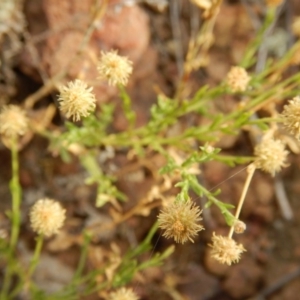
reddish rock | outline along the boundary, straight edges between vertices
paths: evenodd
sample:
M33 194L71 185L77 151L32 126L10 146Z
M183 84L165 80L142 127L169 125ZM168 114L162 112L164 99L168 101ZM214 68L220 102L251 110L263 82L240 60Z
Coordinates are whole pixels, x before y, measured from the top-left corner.
M37 46L38 53L37 57L32 58L32 51L25 52L22 58L22 68L28 73L34 74L35 65L35 61L38 57L40 61L38 63L40 68L46 71L47 76L54 76L66 68L68 79L80 78L85 80L92 85L96 85L95 90L99 100L103 101L116 93L115 89L107 86L106 82L101 82L98 78L96 66L101 50L109 50L113 49L118 50L119 54L127 56L135 65L141 58L148 47L150 36L148 17L144 11L136 5L119 7L118 10L111 0L103 17L103 18L96 19L94 25L94 30L89 41L85 44L79 58L74 59L83 41L87 36L88 28L92 24L95 13L94 2L91 0L74 2L57 0L40 0L33 3L28 1L26 10L30 30L33 35L33 40L39 33L39 37L43 36ZM44 14L46 22L43 25L35 23L35 16ZM47 24L47 32L44 31Z

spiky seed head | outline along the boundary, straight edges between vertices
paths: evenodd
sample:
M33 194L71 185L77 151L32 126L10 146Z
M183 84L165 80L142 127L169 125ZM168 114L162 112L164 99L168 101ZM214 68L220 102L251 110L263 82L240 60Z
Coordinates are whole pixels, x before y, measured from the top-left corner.
M212 248L211 252L211 256L219 262L223 264L231 265L232 263L236 263L240 260L241 256L242 253L246 251L242 244L237 244L234 240L230 238L225 236L217 235L213 232L212 240L212 244L208 246Z
M37 201L32 207L30 211L30 220L33 231L39 234L43 234L44 236L49 237L57 233L63 225L65 218L65 209L63 209L59 202L53 200L51 199L45 198Z
M267 135L266 135L259 144L255 147L254 151L255 157L254 163L256 168L260 169L274 176L276 172L279 172L282 168L287 166L286 160L287 158L288 152L285 148L285 144L279 140L275 140Z
M246 224L243 222L239 220L236 220L233 225L234 231L235 233L239 234L244 233L244 232L246 229Z
M71 118L75 121L79 121L82 117L87 117L91 112L95 110L96 104L96 100L94 95L92 92L93 87L88 87L86 83L78 79L74 80L76 81L70 82L61 88L60 89L60 94L58 99L59 103L59 107L61 111L67 118Z
M189 240L194 243L193 237L197 236L198 232L204 229L202 225L197 223L203 219L200 216L202 211L190 200L185 202L183 201L176 201L162 210L158 216L158 220L160 228L164 230L163 236L167 238L174 238L175 242L180 243L184 243Z
M135 293L129 288L125 288L123 287L118 290L114 292L110 293L108 300L137 300L139 299Z
M24 110L22 110L19 106L13 105L4 105L1 111L0 116L0 133L3 137L8 138L16 137L22 135L26 134L25 133L28 129L28 125L29 121Z
M291 100L290 99L288 104L284 106L284 109L282 113L283 121L284 126L288 129L287 130L299 140L300 138L300 97L298 96Z
M248 74L244 68L237 66L233 66L235 67L232 67L227 75L226 82L231 91L235 93L236 92L242 92L246 90L249 82L251 78Z
M126 57L121 56L117 54L117 51L111 51L107 52L101 52L101 57L98 63L97 68L101 79L106 79L110 85L115 86L120 84L121 85L126 86L128 82L129 77L131 74L133 69L132 66L132 62Z

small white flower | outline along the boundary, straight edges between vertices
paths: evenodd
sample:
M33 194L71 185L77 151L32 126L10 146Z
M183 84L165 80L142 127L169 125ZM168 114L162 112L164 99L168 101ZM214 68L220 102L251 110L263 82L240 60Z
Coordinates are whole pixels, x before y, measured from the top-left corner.
M101 57L97 67L100 77L106 79L110 85L115 86L119 84L124 86L127 85L129 77L131 74L133 69L132 66L132 62L126 57L119 56L116 51L110 51L108 52L101 52Z
M46 199L41 199L36 202L32 207L30 213L30 219L32 230L39 234L42 234L47 237L52 236L50 235L56 234L63 225L65 218L65 209L63 209L59 202L55 201L51 199L45 198Z
M94 95L92 92L93 87L88 87L87 84L80 80L77 79L73 82L69 82L67 86L62 87L60 90L60 94L58 100L60 104L59 108L63 112L68 119L72 117L73 121L79 121L83 117L87 117L91 112L95 110L96 104L96 100Z
M244 68L236 66L234 67L232 67L227 75L226 82L232 92L242 92L246 90L249 82L251 78L250 77Z
M282 168L287 166L286 161L288 152L285 148L285 144L279 140L275 140L267 135L266 135L258 145L254 148L254 153L256 157L254 163L256 168L260 169L274 176L276 172L279 172Z
M24 135L28 128L28 118L27 118L24 110L23 110L19 107L15 105L5 105L2 109L0 115L0 134L7 138L19 136L17 135Z

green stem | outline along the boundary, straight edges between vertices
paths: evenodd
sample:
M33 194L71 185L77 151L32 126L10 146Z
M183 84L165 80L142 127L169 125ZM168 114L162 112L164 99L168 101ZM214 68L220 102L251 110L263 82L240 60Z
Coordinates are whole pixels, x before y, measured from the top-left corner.
M123 103L123 107L126 118L127 119L129 123L129 127L130 131L134 128L136 119L136 115L132 108L131 98L130 97L122 84L118 86L120 92Z
M13 222L11 238L10 243L10 247L12 251L13 252L16 246L19 234L20 226L20 213L21 193L21 189L19 181L19 163L18 156L17 143L16 138L13 142L12 149L11 148L12 154L12 179L10 183L10 188L12 196L12 220Z
M13 272L14 258L14 254L19 235L20 227L20 213L21 193L21 189L19 181L19 168L18 151L17 138L14 136L11 140L11 145L12 167L12 178L9 185L12 198L12 211L10 216L12 223L12 227L9 246L8 259L8 264L4 279L2 290L0 295L0 299L6 300L8 291L11 285L11 279Z
M38 263L42 247L44 239L44 237L41 233L37 238L36 240L36 244L34 254L31 260L31 261L28 273L28 281L30 281L34 271L35 270Z
M28 271L23 281L21 279L19 283L10 294L10 299L14 299L22 289L24 285L24 281L25 283L25 289L30 288L31 284L31 278L35 270L38 263L41 251L43 245L44 237L41 233L36 239L36 243L34 253L32 259L31 259Z
M230 209L234 207L233 205L227 203L223 203L223 202L215 198L210 191L209 191L201 185L199 184L195 175L188 175L188 179L187 179L191 187L195 192L197 194L202 197L204 195L206 196L209 202L207 204L212 203L218 207L223 215L225 219L227 224L230 226L232 225L234 221L234 217L229 210L230 207Z
M74 277L72 281L75 285L77 283L78 279L80 279L82 273L86 262L88 251L88 246L90 245L91 237L88 233L84 233L84 245L83 243L81 254L77 268L75 272L75 273Z

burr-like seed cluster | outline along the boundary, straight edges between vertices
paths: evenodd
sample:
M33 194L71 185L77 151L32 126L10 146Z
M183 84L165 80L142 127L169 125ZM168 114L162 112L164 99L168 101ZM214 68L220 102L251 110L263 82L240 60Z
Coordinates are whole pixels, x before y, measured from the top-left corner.
M112 292L109 296L108 300L137 300L139 299L136 294L132 291L132 289L122 287L118 290L114 292Z
M219 235L215 235L215 233L213 233L211 248L212 248L211 252L211 256L218 261L223 264L231 265L232 263L236 263L240 260L241 256L242 253L246 251L242 244L238 244L232 239L231 238Z
M202 225L197 223L203 219L200 216L202 211L190 201L185 202L181 201L177 201L164 208L160 213L158 217L159 227L164 230L163 236L167 238L174 238L175 242L180 243L184 243L189 240L193 242L193 237L197 236L198 232L204 229Z
M248 84L251 78L248 74L244 68L236 66L232 67L227 75L226 82L228 86L232 92L242 92L246 90L248 86Z
M92 92L93 87L88 87L86 83L80 80L76 79L75 81L67 83L69 85L63 86L60 90L60 94L58 100L60 105L59 107L62 112L67 118L71 118L75 121L79 121L82 117L87 117L91 112L95 110L96 104L96 100L94 95Z
M65 209L63 209L59 202L55 201L51 199L45 198L46 199L41 199L36 202L32 207L30 213L30 220L32 229L37 233L49 237L57 233L63 225L65 218Z
M5 137L7 138L16 137L22 135L26 134L25 133L28 129L28 119L24 110L23 110L19 107L15 105L5 105L2 109L0 115L0 134Z
M121 85L126 86L133 69L132 66L132 62L126 57L118 55L116 51L111 51L107 52L101 52L101 57L97 67L100 77L107 80L110 85L114 86Z

